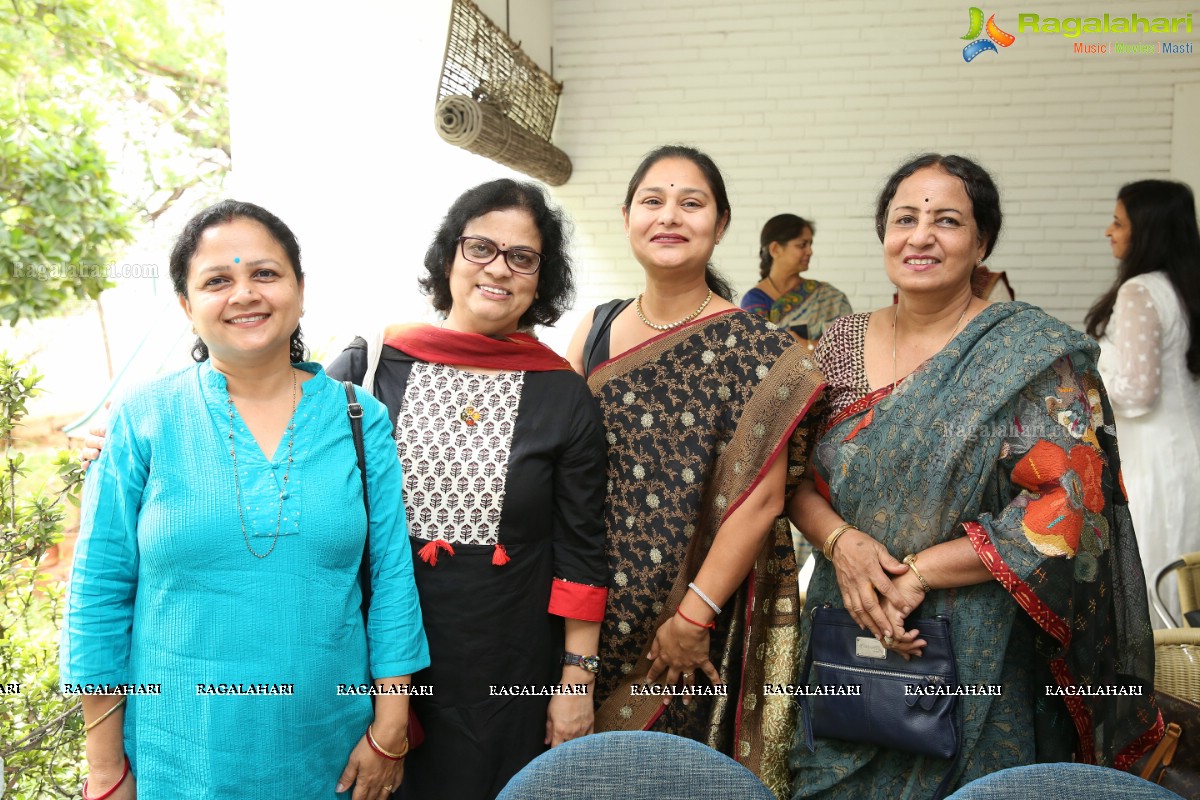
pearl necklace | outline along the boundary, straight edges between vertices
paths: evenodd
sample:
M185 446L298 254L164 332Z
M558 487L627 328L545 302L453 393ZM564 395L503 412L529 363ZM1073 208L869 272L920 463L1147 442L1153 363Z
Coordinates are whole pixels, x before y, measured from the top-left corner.
M666 324L659 324L649 321L645 315L642 308L642 294L638 295L635 305L636 312L640 320L649 327L661 331L667 331L678 327L696 318L709 304L713 296L713 292L710 288L705 298L698 308L683 318L675 322Z
M898 383L897 372L897 326L899 302L894 305L893 326L893 345L892 349L893 371L893 388ZM937 352L944 348L952 341L958 330L971 304L973 298L969 298L967 303L955 324L946 342Z
M233 460L234 475L239 516L243 538L248 551L257 558L264 559L275 549L281 529L282 512L293 459L297 381L294 367L292 370L292 412L288 428L288 444L287 466L283 480L283 487L280 492L276 527L270 547L266 553L260 554L253 549L245 527L242 495L234 437L234 404L231 396L227 401L229 424L229 434L230 454Z

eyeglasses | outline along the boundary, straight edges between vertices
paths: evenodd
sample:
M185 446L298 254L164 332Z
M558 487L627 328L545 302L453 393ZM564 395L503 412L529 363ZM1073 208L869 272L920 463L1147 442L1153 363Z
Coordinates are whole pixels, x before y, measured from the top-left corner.
M481 237L462 236L458 238L463 257L470 262L481 265L491 264L502 253L508 266L515 273L530 275L537 272L544 258L543 254L529 248L518 247L503 249L491 240Z

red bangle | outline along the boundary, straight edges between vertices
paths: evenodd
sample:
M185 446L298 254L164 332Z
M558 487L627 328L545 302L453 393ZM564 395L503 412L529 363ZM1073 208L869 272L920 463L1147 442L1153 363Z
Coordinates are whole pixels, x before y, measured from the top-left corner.
M114 794L123 783L130 771L131 765L127 754L125 757L124 769L121 777L115 785L102 795L95 797L89 797L88 792L88 781L86 778L82 791L83 800L104 800Z
M710 622L706 624L701 623L694 620L685 615L679 607L675 613L687 622L698 627L710 630L715 630L716 626L715 622Z

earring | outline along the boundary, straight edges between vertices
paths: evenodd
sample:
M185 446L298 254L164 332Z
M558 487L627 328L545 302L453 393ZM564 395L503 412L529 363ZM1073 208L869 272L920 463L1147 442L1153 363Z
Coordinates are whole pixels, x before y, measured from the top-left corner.
M540 292L535 291L535 300L540 299Z
M191 327L191 331L194 335L198 333L198 332L195 326L194 325Z
M304 316L306 312L305 307L302 306L300 316Z
M980 266L982 266L982 258L978 258L977 261L977 267Z

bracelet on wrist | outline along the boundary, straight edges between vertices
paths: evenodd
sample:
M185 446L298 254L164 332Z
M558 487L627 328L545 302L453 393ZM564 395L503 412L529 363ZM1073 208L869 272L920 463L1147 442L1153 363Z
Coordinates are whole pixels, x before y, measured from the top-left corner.
M87 733L104 721L115 712L126 704L127 700L127 695L123 697L96 719L84 726L84 732Z
M709 630L715 630L716 626L715 622L701 623L686 616L678 607L675 613L685 621L695 626Z
M382 748L373 737L372 725L369 725L367 731L367 740L368 744L375 753L387 759L394 761L399 761L405 757L409 749L409 741L407 735L399 753L392 753Z
M846 523L834 529L827 537L822 547L822 553L826 559L832 561L833 549L838 539L847 531L855 528L854 524Z
M913 553L906 556L903 561L911 570L919 582L924 593L928 594L931 590L931 586L919 571L916 566L917 554Z
M124 766L122 774L119 780L107 791L104 794L93 797L88 795L88 781L86 778L81 793L84 800L104 800L114 794L123 783L129 774L131 766L128 756L126 755L124 761Z
M688 584L688 589L692 591L713 611L715 615L720 615L723 610L697 586L693 581Z

